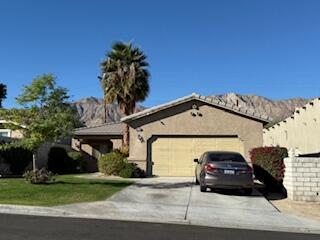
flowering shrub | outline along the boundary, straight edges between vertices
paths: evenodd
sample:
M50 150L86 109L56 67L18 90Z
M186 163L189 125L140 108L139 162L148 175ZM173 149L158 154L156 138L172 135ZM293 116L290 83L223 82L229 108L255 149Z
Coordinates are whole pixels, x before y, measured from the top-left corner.
M270 178L281 184L284 177L285 167L283 159L288 156L287 149L282 147L276 146L278 147L263 147L255 148L250 151L251 160L253 164L256 178L265 183L266 185L271 184Z
M44 168L43 168L39 170L38 169L32 170L25 172L23 176L26 180L27 181L33 184L44 184L48 183L52 181L54 181L53 176L54 176L52 172L48 171Z

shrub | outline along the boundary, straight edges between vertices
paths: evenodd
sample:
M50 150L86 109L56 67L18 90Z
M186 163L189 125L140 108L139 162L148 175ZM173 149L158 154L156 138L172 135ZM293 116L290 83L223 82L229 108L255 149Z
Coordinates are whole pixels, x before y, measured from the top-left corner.
M22 175L28 166L32 161L32 152L28 150L21 147L12 146L12 147L0 149L0 163L5 165L9 167L9 169L7 169L7 173L15 175Z
M127 147L121 147L118 151L126 157L130 156L129 155L129 148Z
M140 178L145 177L145 172L136 165L138 164L132 163L127 163L123 169L119 172L119 176L125 178Z
M85 172L87 171L87 165L88 165L86 161L81 153L76 151L72 151L67 153L68 157L73 160L76 166L77 171L82 172L80 173Z
M64 148L60 147L52 147L49 152L48 155L48 161L47 166L48 164L48 169L54 173L61 174L65 174L76 173L78 172L77 167L78 163L71 158L69 157L67 152Z
M250 151L251 158L254 168L254 172L257 179L264 183L269 187L277 187L282 184L283 179L284 175L285 167L283 159L288 156L287 149L280 147L258 147L260 148L255 148Z
M109 153L108 153L101 156L98 161L98 167L100 172L107 175L119 175L120 171L126 166L126 159L124 155L118 151L114 151Z
M26 180L27 181L33 184L45 184L54 181L53 175L54 176L52 172L48 171L44 168L43 168L39 170L38 169L34 170L32 170L25 172L23 176Z

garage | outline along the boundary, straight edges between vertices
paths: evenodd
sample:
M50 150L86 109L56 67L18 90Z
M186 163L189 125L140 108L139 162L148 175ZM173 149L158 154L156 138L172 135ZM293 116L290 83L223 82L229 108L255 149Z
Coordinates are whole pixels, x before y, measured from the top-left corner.
M244 154L244 146L242 141L237 137L158 137L152 144L152 155L153 175L162 176L194 176L195 163L192 161L196 158L198 158L206 151L220 150L227 151L235 151Z
M248 109L244 109L236 105L220 101L216 99L195 94L192 94L158 106L152 107L125 117L120 119L129 126L129 130L130 144L128 161L137 164L141 169L145 170L148 176L194 176L194 158L199 158L203 152L215 150L220 151L233 151L240 152L250 163L250 149L262 146L262 131L264 126L269 123L268 119Z

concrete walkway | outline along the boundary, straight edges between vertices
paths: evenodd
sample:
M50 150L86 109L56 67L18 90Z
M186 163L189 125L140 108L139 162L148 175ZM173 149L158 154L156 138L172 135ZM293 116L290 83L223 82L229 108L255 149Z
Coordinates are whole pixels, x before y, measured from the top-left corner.
M223 227L295 232L303 232L320 233L320 223L303 218L278 212L261 194L255 191L252 196L244 196L233 191L230 191L201 193L198 186L194 185L193 178L151 178L147 179L142 179L106 200L97 202L65 205L52 208L23 207L15 206L8 210L4 205L0 206L0 212L44 215L78 217L105 219L130 220L134 221L189 224L206 226Z

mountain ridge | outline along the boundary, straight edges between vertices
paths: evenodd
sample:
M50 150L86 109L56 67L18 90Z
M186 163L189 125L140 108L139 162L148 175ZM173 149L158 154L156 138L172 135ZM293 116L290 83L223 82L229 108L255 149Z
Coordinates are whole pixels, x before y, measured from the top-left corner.
M311 99L301 98L294 98L278 100L271 100L271 99L253 94L247 94L227 93L225 94L211 95L209 96L223 102L230 103L238 106L238 107L254 111L259 114L267 116L273 119L273 122L278 122L290 116L296 107L301 107L307 103ZM116 103L106 105L106 114L104 114L104 108L103 99L91 96L73 102L72 104L76 109L79 117L84 126L95 126L104 123L104 119L106 115L106 122L117 122L124 116L120 112ZM145 109L142 105L137 105L135 112Z

